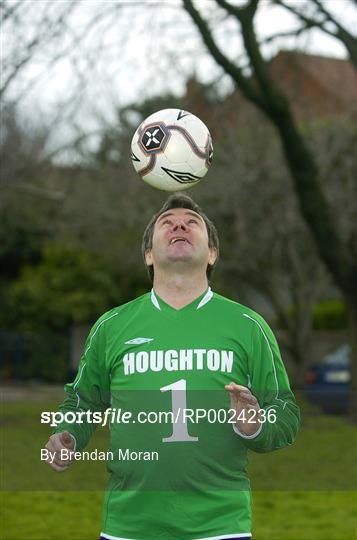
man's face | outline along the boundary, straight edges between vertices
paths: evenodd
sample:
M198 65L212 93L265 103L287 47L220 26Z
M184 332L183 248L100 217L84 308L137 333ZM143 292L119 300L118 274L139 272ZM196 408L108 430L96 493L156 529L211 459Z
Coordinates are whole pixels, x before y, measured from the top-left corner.
M202 268L204 275L208 264L213 264L217 257L216 248L208 248L208 235L205 223L201 216L194 211L183 208L171 209L159 216L155 224L152 243L152 249L147 251L145 257L147 266L154 265L154 271L159 269L172 268L174 263L187 268Z

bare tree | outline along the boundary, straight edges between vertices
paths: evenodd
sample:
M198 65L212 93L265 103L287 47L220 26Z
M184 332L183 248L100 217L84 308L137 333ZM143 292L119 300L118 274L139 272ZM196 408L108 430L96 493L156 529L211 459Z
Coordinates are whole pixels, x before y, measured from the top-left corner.
M351 243L343 241L333 219L332 210L320 185L322 180L317 160L309 147L293 114L288 100L279 87L279 83L272 77L268 64L262 54L254 24L260 0L249 0L243 5L234 5L225 0L216 0L216 4L238 23L237 31L241 34L251 73L247 75L239 64L232 61L217 44L209 24L195 6L192 0L183 0L184 5L201 36L208 50L214 59L233 80L244 96L261 110L274 126L279 135L285 159L293 180L301 212L314 238L319 255L326 265L343 295L350 310L351 330L351 339L353 339L353 385L351 405L351 416L357 421L357 332L357 297L356 292L357 260L356 245L351 250ZM341 39L341 28L337 29L336 38ZM351 48L350 40L353 36L348 36L350 52ZM346 40L346 33L342 33L344 37L343 44ZM319 8L321 3L313 2ZM323 20L319 26L324 26Z
M309 0L309 2L301 2L293 4L285 0L271 0L276 4L281 6L295 15L300 23L296 31L297 34L312 28L317 28L326 34L340 41L345 47L348 52L351 61L357 69L357 39L345 26L340 23L332 13L326 8L321 0Z
M281 343L288 352L294 368L295 382L301 382L307 364L311 361L312 313L314 305L331 294L338 295L329 275L319 258L309 230L301 218L290 178L282 160L277 137L262 116L255 113L248 124L255 126L253 131L241 125L230 128L224 124L225 138L216 141L215 150L218 163L215 172L220 184L214 182L197 188L203 198L204 208L208 207L223 234L221 238L223 255L216 275L224 289L229 286L234 296L251 302L244 289L247 285L265 299L274 313L266 314L278 321L285 331L281 336ZM334 121L327 130L318 125L309 128L309 144L317 157L320 167L326 171L326 191L328 198L335 201L335 207L344 218L339 221L344 238L348 238L355 229L352 221L354 213L353 198L353 170L348 160L341 160L340 155L353 148L355 141L352 127L343 126L342 122ZM337 162L339 183L335 182ZM224 117L220 114L221 124Z
M4 0L0 6L0 22L2 26L5 56L2 62L2 73L0 87L0 98L4 95L13 82L19 75L23 69L27 66L34 56L44 50L51 43L60 41L68 20L76 6L75 0L68 1L55 6L49 2L40 3L37 7L39 12L38 19L47 23L41 24L33 28L27 27L26 30L20 22L27 18L33 12L31 4L20 0L16 2L11 2ZM62 56L62 50L61 55L53 57L51 61L54 65ZM4 36L5 30L7 35L7 41Z

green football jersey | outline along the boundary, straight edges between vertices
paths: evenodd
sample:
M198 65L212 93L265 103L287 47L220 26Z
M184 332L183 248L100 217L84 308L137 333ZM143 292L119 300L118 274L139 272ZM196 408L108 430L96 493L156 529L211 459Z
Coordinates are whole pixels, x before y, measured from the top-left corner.
M110 447L108 452L107 467L111 474L104 505L102 535L106 538L144 540L182 540L231 538L251 533L251 498L247 467L247 451L268 452L293 443L299 426L299 410L289 384L276 340L266 322L252 310L212 292L210 287L205 293L188 305L178 310L168 305L153 291L108 312L97 321L90 332L75 382L64 387L68 397L60 407L61 411L104 411L110 407L113 412L130 413L130 421L122 421L117 415L110 425ZM266 413L255 436L246 437L237 430L230 409L230 395L224 386L232 381L248 387L257 398L260 406ZM67 430L76 438L76 450L83 451L95 428L95 424L84 422L58 424L56 432Z

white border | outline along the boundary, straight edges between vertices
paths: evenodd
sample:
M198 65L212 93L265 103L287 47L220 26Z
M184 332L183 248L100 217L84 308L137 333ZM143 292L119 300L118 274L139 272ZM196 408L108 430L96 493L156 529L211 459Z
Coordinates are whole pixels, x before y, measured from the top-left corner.
M234 534L222 535L218 536L201 538L195 540L228 540L234 538L244 538L248 536L251 537L251 533L236 533ZM100 536L108 540L134 540L136 539L131 539L120 537L112 536L102 532L101 531Z

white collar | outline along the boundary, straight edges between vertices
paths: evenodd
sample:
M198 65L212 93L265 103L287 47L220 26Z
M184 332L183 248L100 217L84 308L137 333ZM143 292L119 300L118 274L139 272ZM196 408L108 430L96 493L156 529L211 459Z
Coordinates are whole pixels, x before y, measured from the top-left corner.
M152 287L151 294L151 301L155 307L159 310L161 310L161 308L156 296L153 288Z
M213 292L209 286L207 291L199 303L196 309L198 310L199 309L209 302L213 296ZM152 287L151 294L151 301L155 307L159 310L161 310L161 308L158 300L156 296L153 288Z

